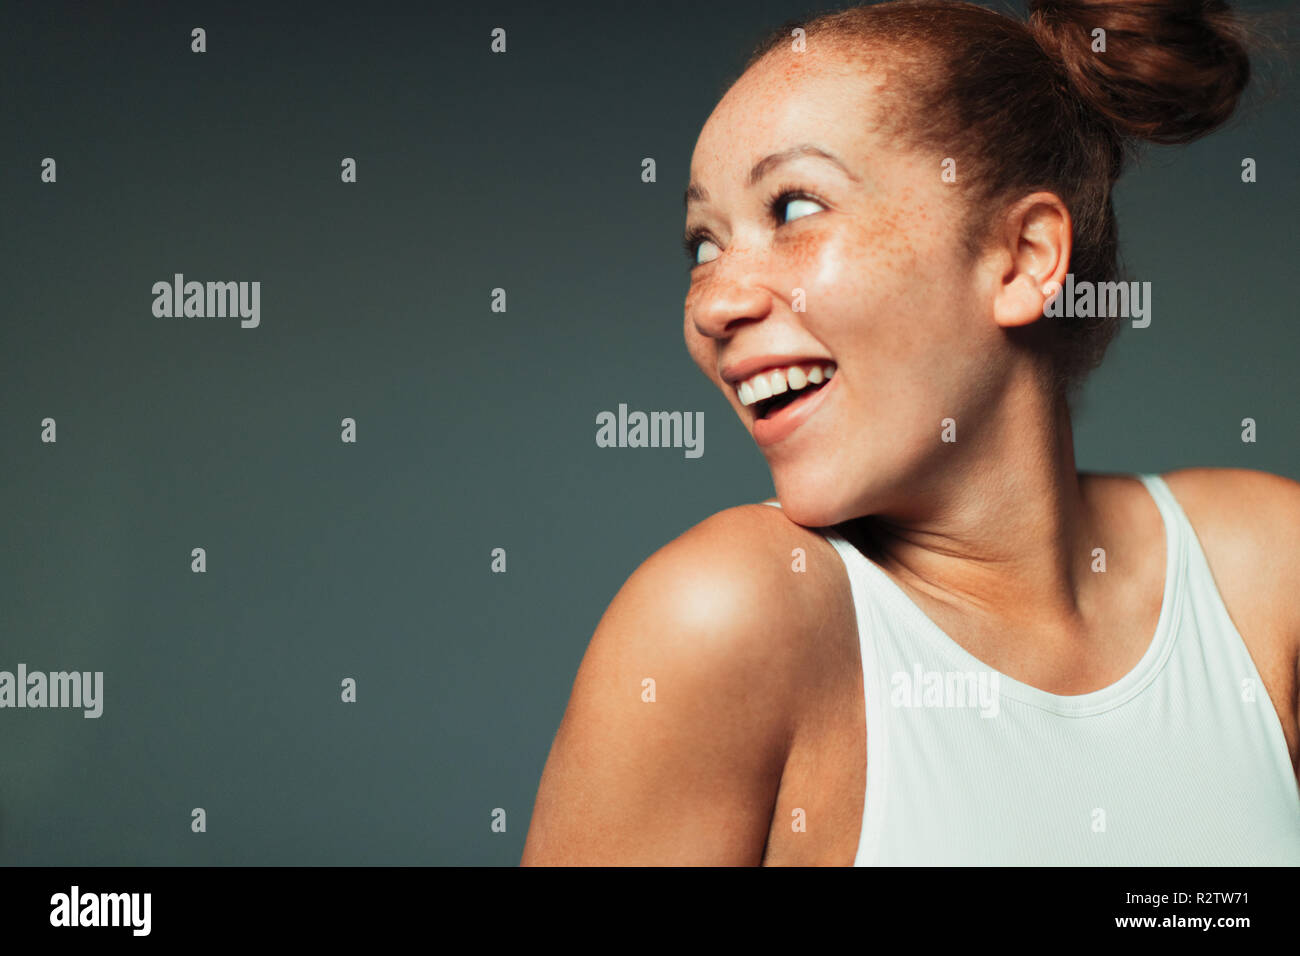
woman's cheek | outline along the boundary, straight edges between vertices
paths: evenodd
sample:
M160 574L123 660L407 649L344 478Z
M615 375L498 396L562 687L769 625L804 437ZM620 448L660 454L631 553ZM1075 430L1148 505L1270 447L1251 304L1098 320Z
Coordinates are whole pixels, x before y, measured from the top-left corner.
M827 319L833 315L847 315L858 323L896 305L894 294L899 276L890 272L888 266L880 262L876 251L859 236L824 237L811 253L806 286L809 312Z
M849 265L853 251L845 249L844 237L811 230L790 241L790 256L793 266L791 271L793 286L805 290L805 308L814 315L836 302L860 294L854 271Z

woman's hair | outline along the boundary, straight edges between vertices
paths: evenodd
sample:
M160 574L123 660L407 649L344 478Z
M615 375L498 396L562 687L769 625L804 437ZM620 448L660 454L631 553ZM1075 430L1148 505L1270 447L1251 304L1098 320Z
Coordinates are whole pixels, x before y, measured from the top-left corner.
M950 0L900 0L823 14L809 21L787 23L760 41L744 68L790 40L792 26L803 27L809 46L818 39L834 41L885 77L881 129L907 143L956 160L958 185L967 191L965 234L970 254L978 252L1004 204L1036 190L1052 191L1068 206L1074 223L1070 269L1077 281L1108 282L1119 277L1117 231L1110 194L1132 145L1141 140L1164 144L1186 143L1217 128L1230 117L1251 75L1245 28L1221 0L1028 0L1028 23L972 4ZM1121 321L1119 315L1034 323L1026 341L1046 353L1045 380L1056 396L1066 401L1101 360Z

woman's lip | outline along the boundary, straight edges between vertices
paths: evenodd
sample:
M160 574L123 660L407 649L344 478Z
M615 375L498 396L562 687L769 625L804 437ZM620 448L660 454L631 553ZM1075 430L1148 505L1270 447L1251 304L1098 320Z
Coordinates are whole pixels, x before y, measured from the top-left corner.
M762 447L767 447L784 440L813 415L826 400L826 394L831 391L841 377L836 375L809 397L796 404L780 409L770 418L756 418L753 423L752 434L757 444Z

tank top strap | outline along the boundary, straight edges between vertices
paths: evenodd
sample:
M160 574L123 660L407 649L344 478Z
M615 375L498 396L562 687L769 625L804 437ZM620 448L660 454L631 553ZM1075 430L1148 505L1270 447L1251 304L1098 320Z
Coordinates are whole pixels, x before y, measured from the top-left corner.
M1187 576L1189 547L1194 540L1194 533L1187 517L1161 476L1153 473L1139 473L1132 476L1142 482L1152 497L1160 513L1164 525L1167 547L1168 576L1177 592L1182 592Z

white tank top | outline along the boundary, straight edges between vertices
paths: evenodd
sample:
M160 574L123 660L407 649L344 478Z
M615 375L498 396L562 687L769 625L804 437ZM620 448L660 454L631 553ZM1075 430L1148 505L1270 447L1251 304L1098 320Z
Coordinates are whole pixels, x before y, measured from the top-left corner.
M1166 579L1157 628L1147 651L1132 671L1108 687L1082 695L1060 696L1026 685L987 667L944 633L884 571L831 528L819 528L846 564L858 625L865 693L867 756L866 793L855 865L1300 865L1300 795L1279 717L1240 635L1229 617L1194 531L1162 478L1137 474L1158 505L1166 533Z

